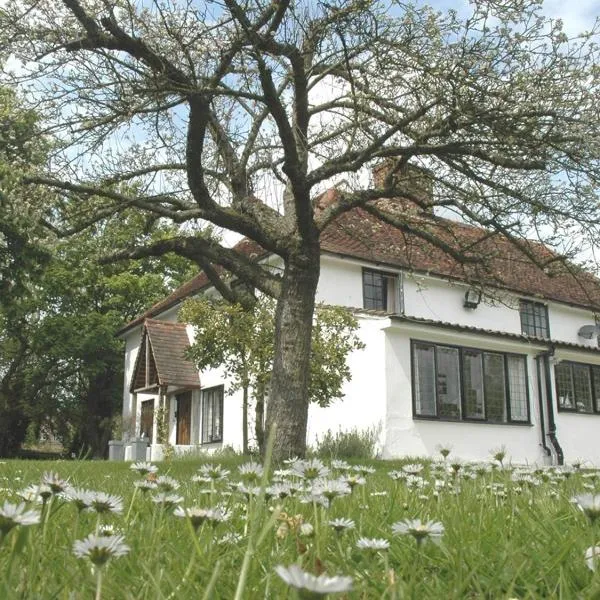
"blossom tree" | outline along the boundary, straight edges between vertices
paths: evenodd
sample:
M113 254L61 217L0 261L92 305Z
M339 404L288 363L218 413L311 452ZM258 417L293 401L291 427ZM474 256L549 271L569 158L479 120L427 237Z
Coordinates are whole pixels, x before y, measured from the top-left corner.
M543 18L538 0L474 0L470 16L437 12L417 1L337 0L318 2L255 0L181 0L137 2L130 0L67 0L51 2L8 0L0 10L0 45L17 67L12 76L46 120L46 129L62 141L46 168L27 182L56 190L81 207L75 214L51 213L47 224L66 236L129 207L182 225L179 235L142 245L134 238L112 258L137 258L174 252L197 262L226 300L249 304L245 286L231 286L236 279L277 300L274 339L275 354L266 426L277 423L274 455L304 454L309 392L311 332L318 279L321 235L336 218L356 207L438 248L459 262L486 267L486 256L465 243L439 232L440 222L415 218L411 211L390 211L378 200L402 196L435 212L440 207L466 221L486 227L486 238L505 237L538 264L558 260L558 253L537 257L523 238L534 233L556 246L564 237L581 242L598 234L598 51L596 30L569 40L558 22ZM268 255L280 257L280 272L244 252L223 245L210 233L216 226L250 238ZM426 168L430 178L428 201L403 175L408 165ZM369 179L364 173L383 159L394 160L383 178ZM334 201L320 206L316 198L333 185L338 185ZM562 255L571 249L560 244Z

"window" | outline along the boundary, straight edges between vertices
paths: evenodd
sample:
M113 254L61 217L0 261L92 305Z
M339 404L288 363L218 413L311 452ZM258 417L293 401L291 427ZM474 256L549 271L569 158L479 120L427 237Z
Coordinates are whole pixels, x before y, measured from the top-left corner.
M558 403L558 409L584 413L600 413L600 366L589 365L564 361L555 365L555 380Z
M223 403L224 389L222 385L217 387L211 388L202 391L202 430L201 443L208 443L221 442L223 437Z
M379 310L394 313L400 312L400 295L399 278L397 274L378 271L367 269L363 269L363 307L366 309Z
M526 360L525 356L449 346L416 341L412 343L414 415L418 417L435 418L447 420L465 420L495 423L529 423L529 411Z
M154 400L141 401L140 429L140 436L149 438L151 441L153 436L154 414Z
M523 334L539 337L548 338L549 336L548 314L546 305L540 303L524 300L520 300L520 307L521 329Z

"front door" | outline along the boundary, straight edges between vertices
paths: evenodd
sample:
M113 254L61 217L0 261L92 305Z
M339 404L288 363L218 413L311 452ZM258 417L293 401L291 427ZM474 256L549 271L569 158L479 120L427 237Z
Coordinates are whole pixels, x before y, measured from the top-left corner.
M150 400L142 401L141 406L140 431L140 435L146 437L152 442L154 419L154 399Z
M177 427L176 444L181 445L190 445L191 419L191 407L192 393L190 391L176 395L177 407Z

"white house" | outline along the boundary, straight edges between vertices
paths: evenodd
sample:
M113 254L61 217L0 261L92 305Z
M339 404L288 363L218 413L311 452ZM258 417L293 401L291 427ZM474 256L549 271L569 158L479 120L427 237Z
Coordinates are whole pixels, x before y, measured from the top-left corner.
M345 399L325 409L312 405L309 414L309 443L329 430L380 427L379 443L383 458L434 455L438 445L452 445L454 454L467 459L486 459L492 449L505 446L514 462L548 464L583 459L600 465L600 354L596 316L600 308L600 282L589 274L558 262L543 270L514 245L481 229L415 212L414 219L427 221L432 234L470 242L473 253L486 253L485 274L463 266L430 244L377 221L361 209L354 209L330 225L323 235L318 301L356 308L365 349L351 355L352 380L345 387ZM179 451L226 446L241 447L241 393L230 395L219 369L200 373L181 356L194 336L191 327L177 323L178 308L184 299L211 289L207 278L202 273L118 332L126 342L123 418L135 436L146 433L152 438L148 457L159 458L161 446L157 444L157 412L162 405L168 411L169 441ZM539 258L552 256L545 247L531 242L528 249ZM245 240L240 245L250 253L254 245Z

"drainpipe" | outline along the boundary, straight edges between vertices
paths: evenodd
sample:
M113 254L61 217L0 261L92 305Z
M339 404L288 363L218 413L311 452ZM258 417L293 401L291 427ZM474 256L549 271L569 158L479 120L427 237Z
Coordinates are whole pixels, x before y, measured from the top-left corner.
M554 400L552 391L551 378L550 357L554 355L554 345L549 350L538 355L543 359L546 383L546 399L547 403L549 427L548 436L555 452L556 453L558 465L564 465L564 454L556 435L556 425L554 417Z
M551 450L546 443L546 433L544 413L543 394L541 382L542 382L542 374L540 364L541 356L535 356L538 387L538 400L540 417L541 435L541 444L547 456L552 457L552 453Z

